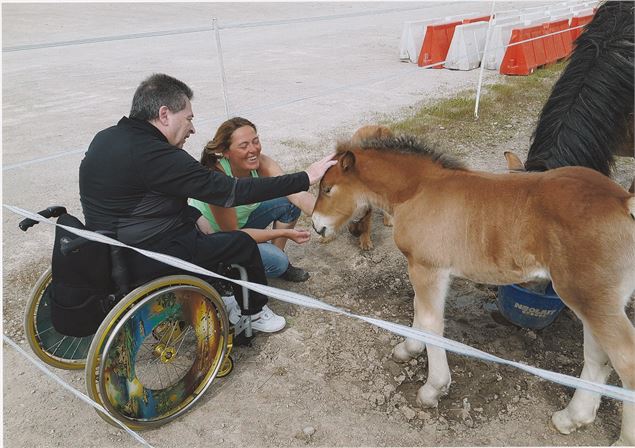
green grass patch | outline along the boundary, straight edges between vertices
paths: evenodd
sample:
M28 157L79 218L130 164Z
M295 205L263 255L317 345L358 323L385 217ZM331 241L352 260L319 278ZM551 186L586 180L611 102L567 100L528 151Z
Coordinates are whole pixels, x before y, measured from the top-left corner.
M442 141L447 148L471 141L491 142L492 129L497 129L497 139L508 137L512 134L519 117L537 117L548 97L554 84L565 66L565 61L537 70L530 76L508 76L501 82L486 86L482 89L479 110L479 119L474 118L475 99L476 95L475 89L462 91L451 97L423 105L404 119L395 121L383 121L394 131L398 133L424 136L430 141Z

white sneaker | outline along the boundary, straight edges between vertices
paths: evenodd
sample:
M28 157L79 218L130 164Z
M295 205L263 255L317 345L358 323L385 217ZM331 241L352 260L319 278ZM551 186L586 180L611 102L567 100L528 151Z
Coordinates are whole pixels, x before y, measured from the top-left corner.
M226 310L228 313L228 317L231 324L234 325L240 320L241 315L241 311L239 306L236 300L234 294L229 296L223 296L222 299L224 303Z
M285 327L286 321L284 317L277 315L265 304L260 312L252 316L251 326L253 330L269 333L280 331Z

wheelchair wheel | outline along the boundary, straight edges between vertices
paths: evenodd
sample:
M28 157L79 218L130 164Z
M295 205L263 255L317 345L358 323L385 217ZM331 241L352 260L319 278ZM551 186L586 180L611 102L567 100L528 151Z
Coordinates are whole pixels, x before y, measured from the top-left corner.
M113 308L95 334L89 353L85 372L88 395L107 409L109 414L133 429L149 429L165 424L185 412L205 391L217 375L228 352L229 322L222 300L216 291L206 282L192 276L167 276L143 285L127 295ZM100 416L110 423L114 423L110 417L99 412Z
M217 377L221 378L226 376L230 374L232 371L234 367L234 363L232 357L228 354L223 361L221 368L218 373Z
M30 294L27 304L24 319L24 326L26 338L34 353L42 360L53 367L72 370L84 368L88 352L93 336L77 337L62 335L53 328L51 321L51 310L49 288L52 277L50 267L43 274L36 283Z

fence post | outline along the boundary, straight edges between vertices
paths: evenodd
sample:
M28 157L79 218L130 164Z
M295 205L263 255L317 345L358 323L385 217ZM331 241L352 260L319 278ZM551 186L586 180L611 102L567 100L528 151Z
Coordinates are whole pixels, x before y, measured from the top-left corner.
M217 46L217 51L219 62L222 89L226 116L226 120L230 118L229 108L227 96L226 82L222 50L219 31L218 22L215 16L212 20L212 25L215 32L215 38Z
M489 40L491 35L491 28L494 20L494 16L495 0L492 0L492 4L490 14L490 18L487 30L485 43L481 59L481 63L477 88L475 105L474 114L475 119L478 119L478 110L479 106L482 83L485 65L485 58L487 53Z

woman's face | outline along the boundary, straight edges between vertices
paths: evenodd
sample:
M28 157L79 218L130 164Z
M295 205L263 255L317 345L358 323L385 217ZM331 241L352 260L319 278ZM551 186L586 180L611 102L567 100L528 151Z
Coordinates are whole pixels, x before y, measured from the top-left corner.
M223 153L229 160L234 176L239 177L248 176L251 170L256 170L259 168L261 147L258 135L252 127L247 125L236 129L232 134L229 150Z

